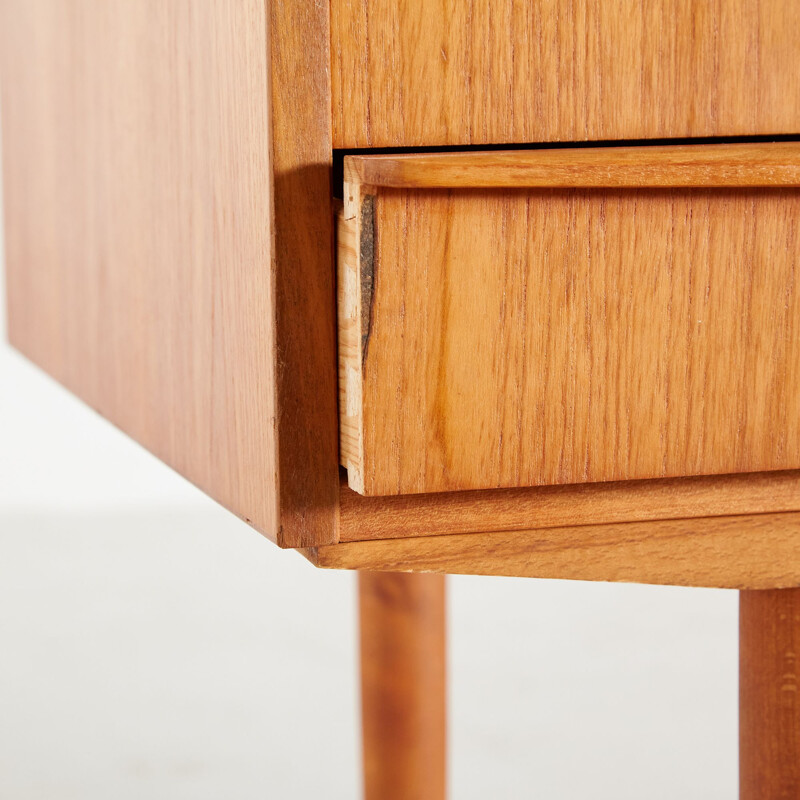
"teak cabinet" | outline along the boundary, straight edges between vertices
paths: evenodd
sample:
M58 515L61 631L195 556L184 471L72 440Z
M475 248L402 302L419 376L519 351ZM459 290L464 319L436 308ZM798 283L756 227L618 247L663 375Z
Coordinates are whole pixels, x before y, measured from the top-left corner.
M282 547L298 548L318 566L404 572L456 572L742 588L742 797L796 797L800 791L800 709L780 676L798 675L792 654L800 633L800 139L800 6L792 0L625 0L619 3L558 0L429 3L368 0L0 0L0 53L9 335L14 345L119 427ZM425 654L442 640L442 588L436 577L362 577L363 628L388 637L380 648L365 640L365 729L380 737L387 707L406 709L403 753L373 740L367 759L369 796L439 797L444 772L418 755L441 753L444 727L421 711L426 701L441 713L443 671L427 673ZM385 684L389 653L404 658L423 677L403 687ZM389 768L390 752L404 760L401 778Z

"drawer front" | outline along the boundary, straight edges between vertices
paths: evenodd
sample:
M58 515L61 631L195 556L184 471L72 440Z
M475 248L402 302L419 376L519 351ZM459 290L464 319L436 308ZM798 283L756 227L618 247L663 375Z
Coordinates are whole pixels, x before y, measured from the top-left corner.
M335 0L331 3L333 120L334 146L342 148L473 144L792 133L800 133L800 73L794 66L800 57L800 5L794 0L726 0L717 4L693 0L623 0L603 3L592 0L490 0L433 4L424 0L399 3L394 0Z
M799 147L782 145L544 151L517 154L357 157L346 160L345 206L339 225L339 291L341 450L352 488L365 494L378 495L800 468L800 232Z

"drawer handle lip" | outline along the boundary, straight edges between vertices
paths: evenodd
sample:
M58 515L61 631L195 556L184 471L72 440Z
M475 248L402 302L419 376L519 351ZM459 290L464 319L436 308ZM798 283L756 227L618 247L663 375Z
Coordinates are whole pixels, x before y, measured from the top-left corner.
M800 187L800 141L786 142L584 148L401 154L353 155L344 157L344 182L391 188L446 189L519 188L632 188L775 188Z

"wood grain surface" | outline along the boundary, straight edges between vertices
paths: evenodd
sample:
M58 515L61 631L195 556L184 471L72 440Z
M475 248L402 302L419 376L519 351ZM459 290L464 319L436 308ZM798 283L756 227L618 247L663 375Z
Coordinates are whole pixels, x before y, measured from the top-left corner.
M438 575L416 575L361 572L359 578L364 800L443 800L446 796L446 631L445 578Z
M797 285L799 192L789 189L399 189L346 183L339 258L340 294L340 454L352 488L366 496L790 469L800 468L800 294Z
M800 588L769 591L747 591L740 594L740 697L739 714L740 736L740 800L792 799L800 796Z
M520 531L464 534L351 542L305 549L303 553L318 567L356 570L430 572L641 583L745 589L800 587L800 512L782 513L565 527Z
M273 257L276 337L275 360L277 402L276 433L279 510L278 544L293 548L307 541L333 541L338 493L338 428L335 305L331 171L332 151L330 63L330 12L328 4L303 0L261 0L267 7L271 81L272 161L274 193L274 252ZM236 419L230 422L239 428L237 438L251 435Z
M338 489L336 426L335 337L328 170L330 155L328 8L300 2L151 0L1 0L0 21L9 333L15 346L105 416L217 500L285 546L332 541Z
M536 142L795 133L800 132L800 73L792 67L800 54L800 6L793 0L729 0L707 4L685 0L623 0L613 3L553 0L531 3L500 0L435 4L418 0L398 4L395 0L333 0L331 7L334 146L341 148Z
M800 142L772 142L768 143L730 143L699 145L578 147L574 148L459 152L347 155L343 162L345 184L405 188L622 188L703 187L707 188L800 186Z
M800 471L777 471L764 473L571 485L376 497L365 497L351 490L343 477L341 488L337 537L340 542L496 531L528 530L541 528L684 518L759 514L800 510Z

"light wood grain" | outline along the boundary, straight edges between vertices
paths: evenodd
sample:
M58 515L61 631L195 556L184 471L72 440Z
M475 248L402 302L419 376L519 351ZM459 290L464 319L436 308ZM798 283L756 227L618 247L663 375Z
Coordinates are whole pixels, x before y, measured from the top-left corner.
M301 2L193 0L1 0L0 21L9 333L14 345L105 416L209 494L284 546L332 541L338 490L336 426L335 339L328 166L331 155L329 105L327 8Z
M740 736L740 800L761 800L765 798L800 798L800 589L783 590L742 592L740 598L740 701L739 714Z
M377 573L360 573L359 580L364 800L444 800L446 793L446 638L445 583L444 576Z
M369 320L364 314L369 312L369 301L362 298L359 232L354 217L345 215L343 206L338 206L336 217L338 365L339 407L339 457L356 487L362 486L361 468L364 458L364 441L362 420L363 375L362 364L362 346L366 343ZM354 184L349 203L350 208L361 209L360 186ZM372 274L365 268L364 279L368 283ZM371 287L365 284L365 294L371 294ZM371 240L366 242L365 247L371 246ZM366 259L372 257L365 252Z
M521 531L463 534L341 543L302 551L317 566L325 568L383 571L430 572L641 583L745 589L800 587L800 512L577 526Z
M624 0L612 3L555 0L527 3L504 0L434 4L420 0L333 0L331 6L334 145L341 148L472 144L795 133L800 129L800 73L792 67L800 54L800 6L793 0L727 0L715 4L680 0Z
M340 391L340 455L352 488L367 496L794 469L800 467L800 293L797 286L799 192L789 189L467 189L449 190L385 188L348 183L341 224L350 227L350 250L340 258L340 291L357 294L340 302Z
M528 530L542 528L655 520L800 511L800 471L781 472L540 487L377 497L365 497L351 490L343 478L340 496L338 538L340 542L496 531Z
M700 145L582 147L578 148L430 153L352 155L344 157L344 179L346 184L402 188L630 188L696 187L715 188L740 187L800 187L800 142L777 142Z

